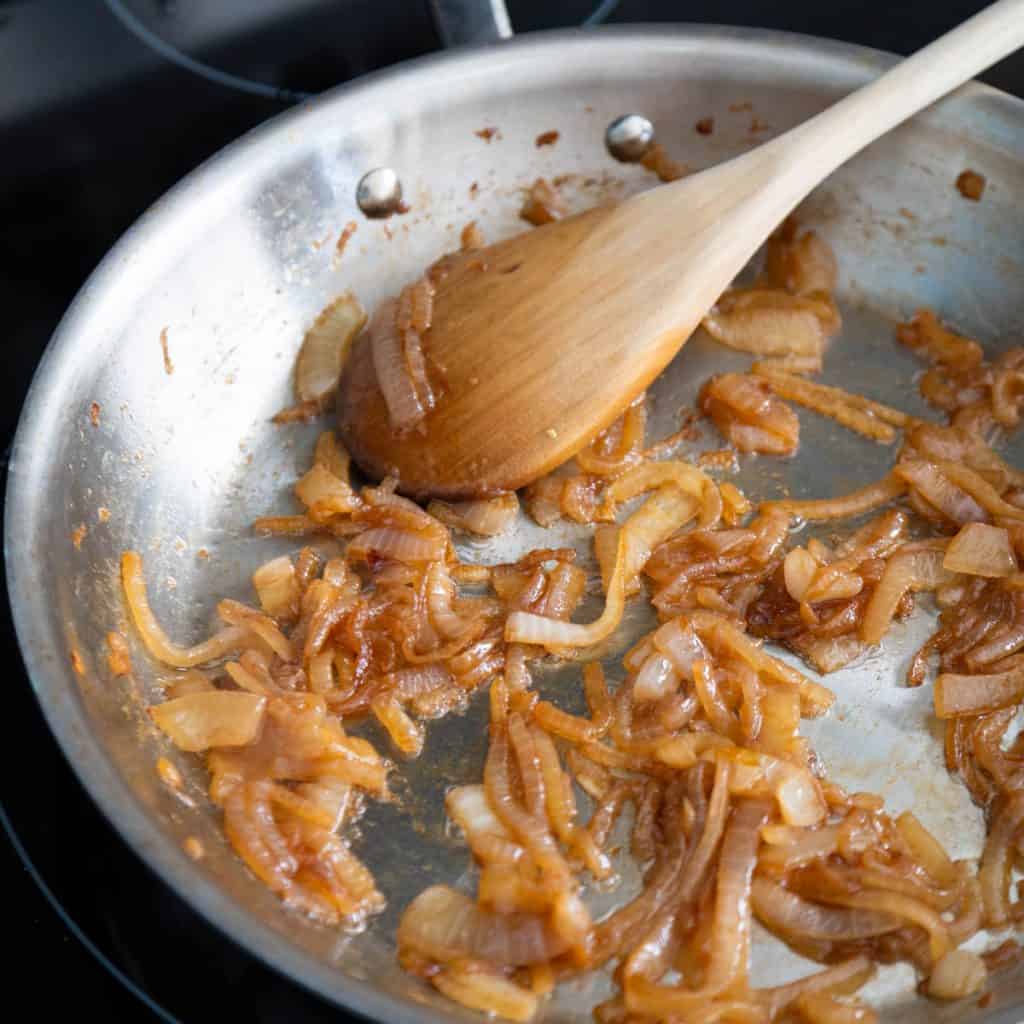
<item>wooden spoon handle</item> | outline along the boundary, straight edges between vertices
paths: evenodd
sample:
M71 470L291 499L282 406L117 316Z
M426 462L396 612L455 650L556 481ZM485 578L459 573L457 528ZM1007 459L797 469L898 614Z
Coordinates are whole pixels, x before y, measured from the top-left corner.
M784 151L792 157L792 186L808 190L864 147L916 113L1024 45L1024 0L1000 0L920 50L873 82L842 99L828 109L764 147Z

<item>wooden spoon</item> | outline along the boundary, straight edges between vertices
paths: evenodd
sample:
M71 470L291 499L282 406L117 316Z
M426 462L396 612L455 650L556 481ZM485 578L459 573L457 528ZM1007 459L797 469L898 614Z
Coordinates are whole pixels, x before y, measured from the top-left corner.
M398 474L402 491L415 496L474 497L522 487L562 463L615 420L675 355L719 296L784 217L839 165L885 132L1024 44L1024 0L1001 0L809 121L753 151L699 174L537 229L458 258L438 286L423 349L444 377L444 392L436 408L404 438L392 434L366 334L355 345L341 380L338 419L343 438L357 462L373 475ZM922 187L953 188L953 182L922 183Z

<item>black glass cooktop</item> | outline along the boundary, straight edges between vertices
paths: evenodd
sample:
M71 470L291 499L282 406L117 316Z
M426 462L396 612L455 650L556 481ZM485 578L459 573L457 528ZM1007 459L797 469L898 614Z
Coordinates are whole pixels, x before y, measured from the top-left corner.
M4 143L0 171L0 367L0 455L6 452L28 384L50 334L77 290L116 238L168 187L221 146L287 106L287 101L217 84L170 64L115 19L106 0L0 1L0 125ZM347 1016L274 973L205 923L148 871L97 812L49 735L25 676L12 630L5 588L0 606L0 650L7 670L0 721L0 825L0 878L5 880L6 998L11 1005L33 1005L48 1014L70 1009L115 1020L175 1020L336 1021ZM233 75L294 92L315 92L374 69L433 50L439 43L423 0L122 0L119 5L172 44ZM852 0L823 4L806 0L621 0L609 21L694 21L757 25L839 38L907 53L983 6L979 0L897 2L874 7ZM509 0L513 23L518 31L582 23L597 0ZM1024 94L1024 60L1008 61L985 77L1002 88Z

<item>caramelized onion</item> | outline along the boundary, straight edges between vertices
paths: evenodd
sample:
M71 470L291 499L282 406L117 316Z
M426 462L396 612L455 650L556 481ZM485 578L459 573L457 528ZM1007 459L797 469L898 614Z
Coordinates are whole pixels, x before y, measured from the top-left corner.
M824 322L833 325L833 312L824 302L789 295L775 290L755 289L735 289L726 293L702 321L702 325L715 340L732 348L764 356L779 355L813 356L820 353L826 336Z
M128 551L123 553L121 561L122 581L127 603L134 623L148 651L159 661L176 668L191 668L214 660L241 649L248 635L245 628L233 627L222 630L206 641L189 648L182 648L171 641L158 623L149 604L142 572L142 559L137 552Z
M479 958L498 965L519 966L550 961L568 948L543 916L527 914L499 914L482 909L467 896L445 886L438 885L426 889L406 908L397 931L397 942L400 948L410 950L437 962L446 963L469 957Z
M519 510L519 501L514 493L501 495L493 498L453 503L449 503L436 500L431 502L427 511L448 526L482 536L496 536L505 532L516 518Z
M457 963L443 968L430 976L431 983L443 994L469 1008L515 1021L527 1021L533 1018L538 1009L538 998L534 993L500 975L488 970L482 970L475 964Z
M933 967L927 983L927 994L939 999L948 1000L962 999L976 994L985 986L988 976L988 971L983 960L976 954L967 950L955 949L945 954Z
M780 398L790 400L836 420L840 424L865 436L883 443L891 443L896 437L891 424L903 427L909 418L899 411L838 388L812 382L785 372L762 366L757 372Z
M945 923L936 911L919 901L896 892L866 889L858 892L834 892L828 894L828 902L844 907L888 914L905 920L921 928L928 934L930 955L935 962L950 949L950 939Z
M729 373L712 377L702 389L699 400L701 410L712 419L723 435L740 451L784 455L795 453L799 443L799 421L791 409L773 396L763 381L751 375Z
M1017 908L1011 905L1009 894L1011 875L1014 860L1013 845L1024 823L1024 793L1016 792L996 816L986 841L979 869L979 874L986 927L995 928L1006 925Z
M1013 726L1024 691L1024 475L996 455L985 439L1019 422L1024 391L1024 347L985 363L980 348L921 313L900 335L938 364L921 381L922 394L949 414L952 426L925 423L871 399L792 375L820 368L825 339L838 328L835 261L824 241L787 221L771 239L759 285L727 292L707 318L708 329L731 345L781 356L706 382L699 404L738 449L790 454L799 443L799 420L782 399L793 400L884 442L905 430L905 447L889 476L844 498L766 503L749 523L750 502L732 484L717 485L685 460L655 461L688 437L689 428L646 450L643 396L567 465L531 487L524 500L537 521L593 524L605 609L588 625L569 621L585 596L598 597L598 581L571 548L539 548L506 565L463 564L448 527L494 537L516 518L517 496L422 506L397 494L397 479L357 489L333 431L319 435L311 468L295 485L305 514L260 520L260 532L320 535L343 550L275 558L253 573L258 607L225 598L217 612L229 628L193 648L178 648L162 633L147 602L139 555L126 552L121 565L127 605L148 650L172 666L207 665L166 682L167 701L150 709L156 725L185 750L203 751L228 839L245 864L289 906L330 925L357 925L384 906L371 874L337 831L355 823L368 796L386 798L390 766L369 741L345 732L351 717L372 715L401 754L415 758L424 745L424 720L466 707L475 690L488 685L489 743L481 784L451 788L444 802L479 868L475 896L432 886L405 909L397 935L401 965L467 1008L526 1021L561 977L619 960L612 975L621 993L598 1008L599 1024L644 1020L769 1024L783 1015L839 1024L874 1020L865 1006L840 1000L869 978L873 963L908 962L926 977L924 990L939 998L964 998L1017 953L1006 949L979 957L955 949L981 929L1024 921L1013 874L1024 852L1024 742ZM918 685L936 658L935 713L945 721L947 763L986 812L991 826L980 867L954 860L910 812L892 818L876 794L848 793L829 779L800 723L830 709L833 693L779 659L768 641L784 645L822 672L846 664L912 611L916 591L937 591L940 627L914 659L907 681ZM437 402L427 353L435 287L452 268L445 259L377 311L368 340L393 430L413 430ZM540 662L563 661L610 638L632 598L650 585L660 622L622 658L626 675L611 694L598 660L584 666L580 683L539 692ZM358 316L334 304L317 323L339 328L328 341L309 335L295 371L308 385L290 419L324 411ZM753 915L797 952L823 962L862 953L817 975L767 991L749 987ZM611 854L627 837L632 859L644 871L637 895L595 925L582 898L584 878L611 879ZM792 539L804 522L860 515L900 498L904 501L844 537ZM732 449L696 460L721 470L737 464ZM589 819L578 812L575 784L588 796ZM540 184L532 190L538 216L547 217ZM621 524L614 521L622 505L643 495ZM585 696L589 713L562 702Z
M626 583L642 569L654 547L691 518L695 511L693 498L698 494L702 505L701 519L717 519L722 505L713 482L692 467L676 463L660 463L640 466L612 483L605 497L611 508L653 486L662 488L624 523L618 533L615 566L607 589L605 607L600 617L588 625L572 624L526 612L515 611L506 619L505 638L511 642L538 644L551 650L591 646L606 638L620 623L624 609Z
M933 312L924 308L916 312L912 320L897 329L897 339L915 351L924 354L931 359L959 370L969 369L981 363L983 356L982 350L976 342L953 333L942 326Z
M260 731L266 706L266 698L243 692L212 691L194 693L163 702L150 708L149 713L155 723L180 749L193 752L206 750L212 747L244 747L254 740Z
M880 481L841 497L828 499L800 500L788 499L763 503L761 511L774 510L788 513L806 521L819 521L853 517L875 509L895 499L905 492L907 485L901 480L888 475Z
M1003 672L985 675L967 675L952 673L945 673L938 676L935 683L934 701L936 715L942 719L976 715L1001 709L1019 703L1024 697L1024 666Z
M912 487L935 513L957 524L975 521L984 522L988 517L984 509L967 493L950 481L935 464L915 460L907 460L897 465L893 473Z
M950 580L949 572L942 566L946 546L941 542L922 542L907 545L889 559L884 572L866 608L860 630L860 639L867 644L878 644L890 625L904 595L908 592L936 589Z
M865 956L858 956L796 981L773 988L763 989L757 993L772 1019L807 993L842 993L854 991L870 980L875 971L874 964Z
M702 986L695 991L654 984L643 977L627 977L624 984L625 1004L632 1010L661 1018L677 1014L684 1015L733 987L745 985L747 951L750 939L750 891L758 844L758 831L768 812L764 804L754 801L743 801L733 810L722 844L716 882L715 905L711 934L710 958Z
M943 562L943 567L952 572L985 577L1003 577L1011 575L1017 571L1017 563L1006 529L975 522L964 525L950 543Z
M407 530L383 527L364 531L353 540L348 549L349 556L364 559L371 554L381 558L386 558L401 562L434 562L442 559L445 553L446 543L443 538L426 536Z
M884 934L901 927L901 919L882 912L823 906L806 900L769 878L754 878L751 895L753 910L762 924L784 940L798 944L802 940L819 940L828 942L855 941Z

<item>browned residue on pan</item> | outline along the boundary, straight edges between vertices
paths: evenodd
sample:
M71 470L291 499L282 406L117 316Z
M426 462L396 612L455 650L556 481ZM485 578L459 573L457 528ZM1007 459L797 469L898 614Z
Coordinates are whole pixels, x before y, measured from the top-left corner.
M174 365L169 354L168 339L168 328L164 327L161 331L160 336L160 342L165 373L169 376L174 373Z
M335 247L337 257L342 257L348 242L357 229L357 223L354 221L349 221L341 232Z

